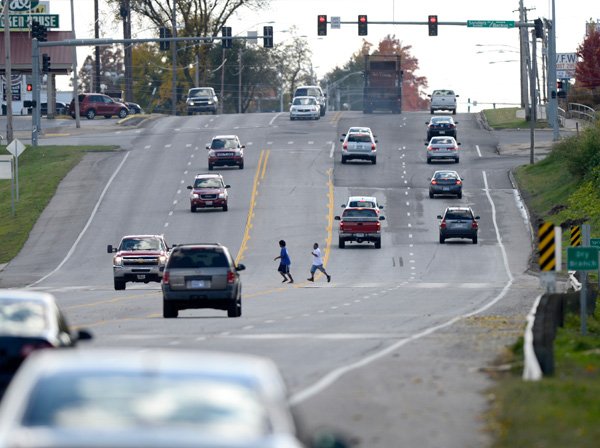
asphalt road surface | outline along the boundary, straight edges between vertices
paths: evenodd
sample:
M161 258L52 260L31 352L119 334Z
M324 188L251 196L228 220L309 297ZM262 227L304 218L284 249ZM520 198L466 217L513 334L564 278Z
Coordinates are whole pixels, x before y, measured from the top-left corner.
M290 121L287 114L210 115L160 118L137 128L112 131L113 127L74 133L62 132L40 140L40 144L120 144L124 151L90 155L68 175L39 221L23 251L0 274L0 286L25 286L54 292L72 324L93 330L93 346L174 347L232 351L267 356L279 365L290 388L291 398L309 431L322 427L335 428L361 447L483 447L491 441L485 425L490 380L485 372L504 347L521 335L525 316L540 289L537 279L526 273L532 247L529 223L508 174L511 167L528 162L528 154L499 155L497 136L481 128L474 115L458 114L461 163L426 164L424 140L429 113L365 114L358 112L330 112L319 121ZM123 234L164 233L169 243L221 242L248 268L243 273L243 317L232 320L219 310L186 310L176 319L163 319L160 284L128 284L125 291L113 291L111 260L105 245L118 243ZM238 134L246 146L245 169L218 168L231 188L229 211L211 210L190 214L187 188L196 173L207 171L206 145L214 134ZM337 223L334 219L349 195L375 195L384 206L382 249L349 243L343 251L337 247ZM480 217L479 245L461 239L438 244L437 216L449 205L470 205ZM357 125L370 126L379 140L377 165L359 161L340 164L340 134ZM463 198L428 198L428 181L434 169L457 169L465 179ZM282 284L273 258L279 254L278 240L287 240L295 284ZM314 283L307 282L313 242L320 243L332 282L319 275Z

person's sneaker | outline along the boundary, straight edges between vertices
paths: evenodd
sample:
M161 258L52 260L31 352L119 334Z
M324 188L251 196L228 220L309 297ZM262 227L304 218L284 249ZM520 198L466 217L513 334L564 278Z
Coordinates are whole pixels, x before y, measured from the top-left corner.
M283 279L282 282L283 283L287 282L288 280L287 279Z
M314 282L314 279L312 278L307 278L308 281Z
M331 278L331 276L329 275L327 275L327 282L330 282Z

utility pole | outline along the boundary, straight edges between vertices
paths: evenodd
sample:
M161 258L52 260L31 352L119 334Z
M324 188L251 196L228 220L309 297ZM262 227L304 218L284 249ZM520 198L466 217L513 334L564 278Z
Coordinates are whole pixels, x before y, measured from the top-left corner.
M242 114L242 71L243 67L242 62L242 48L240 47L238 51L238 113Z
M77 61L77 47L73 46L73 92L76 124L76 128L80 128L80 110L78 86ZM74 7L74 0L70 0L71 18L71 22L73 38L74 40L76 37L75 30ZM38 118L40 116L39 111L37 114ZM38 111L39 109L39 102L38 104ZM38 119L38 126L40 122ZM39 84L37 88L39 90Z
M11 44L9 20L9 2L5 0L3 9L4 27L5 64L5 85L4 92L6 99L6 112L7 116L6 135L6 145L10 144L13 140L13 122L12 99L12 76L11 53Z
M556 83L557 79L556 66L556 25L555 0L552 0L552 19L547 24L549 32L548 37L548 92L554 92L554 94L550 94L547 113L548 117L548 121L552 127L553 131L553 141L558 141L560 137L559 133L558 112L558 99Z
M536 89L537 67L537 55L536 51L537 45L535 29L531 31L532 39L532 54L530 68L531 66L530 77L531 101L530 130L530 164L534 164L535 132L535 128L537 120L537 98Z
M132 64L132 48L131 44L125 44L124 47L125 83L125 101L132 102L133 100ZM130 0L122 0L120 12L123 22L123 31L124 39L131 39L131 15Z
M528 70L527 63L529 56L529 40L528 31L526 27L519 28L520 48L520 70L521 92L521 107L525 109L525 114L527 119L530 119L529 97L528 86ZM527 11L529 10L524 7L523 0L519 0L519 19L521 23L527 23Z
M225 65L226 60L225 55L225 48L223 48L222 51L221 77L220 95L219 100L220 113L223 114L224 108L224 87Z
M100 47L95 45L95 67L94 80L93 84L95 88L96 93L101 93L100 68ZM98 0L94 0L94 10L95 14L94 27L94 33L95 39L99 39L99 9Z
M171 45L172 59L172 115L177 115L177 85L176 87L177 79L177 44L175 40ZM172 36L176 38L177 36L176 9L175 0L172 0L172 16L171 20L172 24Z

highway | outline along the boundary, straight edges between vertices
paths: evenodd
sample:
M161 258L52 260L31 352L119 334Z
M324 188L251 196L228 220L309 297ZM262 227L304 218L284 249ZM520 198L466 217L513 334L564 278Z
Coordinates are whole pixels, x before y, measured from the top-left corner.
M540 289L537 279L526 273L532 248L529 224L507 172L513 166L528 162L522 157L497 155L495 137L480 127L474 115L456 114L461 152L460 163L425 164L426 113L374 114L331 112L318 121L290 121L286 113L176 117L164 117L147 123L143 128L115 131L99 128L71 135L67 132L39 140L41 144L119 144L124 151L91 154L66 179L40 219L23 251L0 274L0 286L26 286L55 293L71 324L93 330L95 346L171 347L232 351L266 356L277 362L290 388L291 398L309 432L324 427L337 429L361 447L479 447L489 442L483 415L489 404L486 388L492 383L483 370L520 335L525 316ZM178 319L163 319L160 284L128 284L125 291L113 291L111 256L106 253L106 244L117 244L123 234L164 233L169 243L220 242L248 269L243 272L243 316L230 320L222 310L189 310L180 312ZM196 173L207 172L206 144L216 134L237 134L246 145L244 170L227 168L217 169L231 186L229 211L211 210L190 214L187 188ZM337 223L334 219L349 195L374 195L384 207L382 249L349 243L343 251L337 247ZM469 205L480 217L479 244L457 239L440 246L436 216L448 205ZM359 161L340 164L339 137L351 126L370 126L378 140L377 165ZM428 198L428 181L434 169L455 168L465 179L463 198ZM287 240L294 285L282 284L274 257L279 255L278 240ZM313 242L321 246L331 284L318 274L314 283L308 282Z

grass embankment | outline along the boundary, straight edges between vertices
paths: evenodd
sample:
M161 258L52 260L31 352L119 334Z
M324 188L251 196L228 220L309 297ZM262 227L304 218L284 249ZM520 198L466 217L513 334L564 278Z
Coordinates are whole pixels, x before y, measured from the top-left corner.
M521 379L523 359L521 341L514 347L511 354L515 368L511 373L501 377L491 392L494 398L490 415L490 427L495 436L494 448L533 447L553 448L564 447L592 448L597 446L600 439L600 344L600 301L598 301L598 311L587 320L588 333L585 337L580 334L580 316L568 315L564 328L559 329L555 343L555 375L536 382L525 382ZM600 237L600 122L596 127L585 130L580 136L565 140L556 145L547 158L535 164L520 167L515 174L516 178L535 221L541 219L563 227L563 247L567 248L570 225L584 223L590 224L592 237Z
M112 151L115 147L99 146L40 146L36 147L28 147L24 153L19 157L19 201L15 203L15 213L12 215L11 186L10 180L0 180L0 264L10 261L20 250L26 241L33 226L44 209L53 196L60 182L74 166L76 166L86 153L92 151ZM0 155L10 155L3 145L0 149Z
M523 118L517 118L517 112L520 108L510 108L488 109L483 111L487 121L493 129L525 129L530 128L530 123ZM545 121L540 121L538 120L536 124L536 128L547 128L549 124Z

